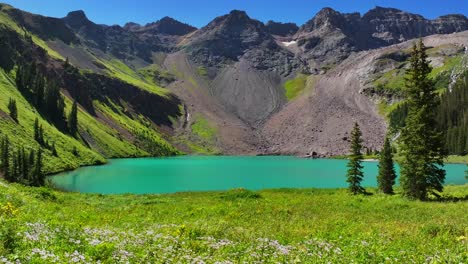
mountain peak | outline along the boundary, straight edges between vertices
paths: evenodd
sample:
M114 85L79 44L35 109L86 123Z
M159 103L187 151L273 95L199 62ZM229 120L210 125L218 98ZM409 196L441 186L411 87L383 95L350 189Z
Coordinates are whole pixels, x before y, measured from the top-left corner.
M63 19L67 22L66 23L72 26L81 25L90 22L85 13L83 10L76 10L78 11L73 11L68 13L68 15Z
M129 22L125 24L123 28L130 31L135 31L141 28L141 25L137 23L131 22Z
M391 12L389 13L394 13L403 12L403 11L399 9L386 7L377 6L374 8L369 10L368 12L373 12L386 13Z
M229 14L229 15L243 17L248 17L247 13L245 11L241 10L232 10Z
M328 7L325 7L321 9L317 14L317 16L323 15L338 14L340 13L332 8Z
M326 25L336 27L340 27L343 25L345 18L341 13L329 7L326 7L322 9L315 15L315 17L310 20L303 25L300 30L300 31L304 31L309 32L316 29Z
M84 11L82 10L75 10L77 11L72 11L68 13L67 17L70 18L86 20L88 20L88 19Z
M167 16L166 16L155 22L150 23L141 28L141 31L145 32L149 32L159 34L179 36L185 35L192 32L196 30L196 28L192 26Z
M219 17L213 21L224 21L230 24L231 23L245 23L245 22L253 20L253 19L250 18L245 11L239 10L232 10L229 14Z
M178 21L171 17L167 16L166 16L162 18L157 22L164 23L174 23L172 22L182 23Z

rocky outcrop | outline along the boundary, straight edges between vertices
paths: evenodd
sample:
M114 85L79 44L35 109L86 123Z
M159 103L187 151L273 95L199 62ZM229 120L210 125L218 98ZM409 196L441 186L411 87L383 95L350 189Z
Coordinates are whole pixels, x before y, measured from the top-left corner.
M69 29L66 25L61 19L42 16L33 14L17 9L11 7L4 4L0 6L1 10L9 15L17 24L26 29L30 32L36 35L45 40L51 40L58 39L69 45L70 44L75 44L79 43L79 39L75 35L73 31Z
M131 32L117 25L111 26L95 24L89 20L83 11L72 11L63 20L81 39L83 44L92 48L98 49L106 53L109 53L121 59L130 59L134 56L138 57L149 62L151 56L152 46L139 40L137 36Z
M190 37L187 49L191 54L194 60L199 63L210 66L215 66L219 64L238 60L238 57L243 55L245 51L262 45L265 47L274 46L274 41L262 22L252 19L243 11L234 10L230 14L216 18L206 26L197 31Z
M139 30L142 26L140 24L132 22L129 22L125 24L123 28L130 31L135 31Z
M126 25L129 30L141 33L160 34L178 36L182 36L190 33L198 29L187 24L178 21L169 17L165 17L160 20L156 22L148 24L144 26L135 27L135 25Z
M230 14L216 18L206 26L195 32L190 37L186 49L195 63L203 65L209 68L218 69L238 61L242 58L250 62L255 69L276 72L282 76L286 76L297 70L306 70L305 64L292 53L279 46L274 39L265 25L259 21L252 19L243 11L234 10Z
M183 36L191 33L198 29L187 24L178 21L169 17L165 17L160 20L152 23L147 24L143 26L135 23L127 23L124 27L125 29L130 31L136 35L140 40L145 42L151 45L157 44L159 46L159 50L168 52L172 52L178 50L177 44L183 39Z
M267 29L268 32L273 35L284 37L291 36L295 34L298 31L299 27L294 23L284 23L276 22L269 20L265 25Z
M419 15L408 13L397 9L391 8L376 7L362 16L358 13L344 14L338 12L330 8L324 8L312 19L303 25L298 31L294 37L304 56L317 62L322 65L333 64L343 60L353 52L377 48L399 43L412 39L423 37L435 34L444 34L468 30L468 19L462 15L449 15L440 17L434 20L429 20Z

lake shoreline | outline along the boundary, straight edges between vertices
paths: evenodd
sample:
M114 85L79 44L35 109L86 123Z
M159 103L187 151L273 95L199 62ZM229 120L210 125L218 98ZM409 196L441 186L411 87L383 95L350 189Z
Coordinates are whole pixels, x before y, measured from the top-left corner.
M253 190L290 188L295 189L311 188L326 189L347 188L345 178L347 161L342 159L305 159L292 156L177 156L164 158L150 157L135 159L110 159L106 166L88 166L73 171L56 174L48 177L59 190L88 193L100 193L104 194L127 193L144 194L185 192L190 191L220 191L238 188ZM378 173L378 164L373 160L363 161L365 178L361 185L365 187L377 187L376 177ZM447 165L447 185L451 184L458 185L467 183L464 178L465 166L457 164ZM398 173L399 166L395 165Z

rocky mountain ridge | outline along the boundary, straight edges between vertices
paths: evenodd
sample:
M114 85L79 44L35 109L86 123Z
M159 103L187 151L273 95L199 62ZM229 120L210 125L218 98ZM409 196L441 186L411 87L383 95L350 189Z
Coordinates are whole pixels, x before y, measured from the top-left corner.
M406 12L393 8L376 7L361 16L359 13L351 13L347 14L338 12L330 8L324 8L312 19L305 23L298 31L293 38L295 40L302 54L321 65L332 64L338 63L347 57L353 52L378 48L403 42L412 39L437 34L446 34L468 30L468 19L463 15L446 15L433 20L426 19L422 16Z

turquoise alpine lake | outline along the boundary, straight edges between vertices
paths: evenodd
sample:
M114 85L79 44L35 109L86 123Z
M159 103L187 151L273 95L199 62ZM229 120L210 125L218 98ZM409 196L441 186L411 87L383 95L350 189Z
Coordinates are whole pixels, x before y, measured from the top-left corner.
M282 188L347 188L346 178L347 160L323 159L306 159L280 156L240 157L211 156L207 157L191 156L179 156L181 157L160 158L119 159L111 160L106 165L80 168L74 171L64 173L51 177L52 181L58 188L68 191L85 193L116 194L128 193L137 194L153 194L198 191L211 191L226 190L236 188L245 188L251 190ZM467 183L464 172L468 166L461 164L447 164L445 168L447 172L446 184L460 185ZM378 162L364 162L364 171L365 175L362 185L366 187L375 187L378 168Z

